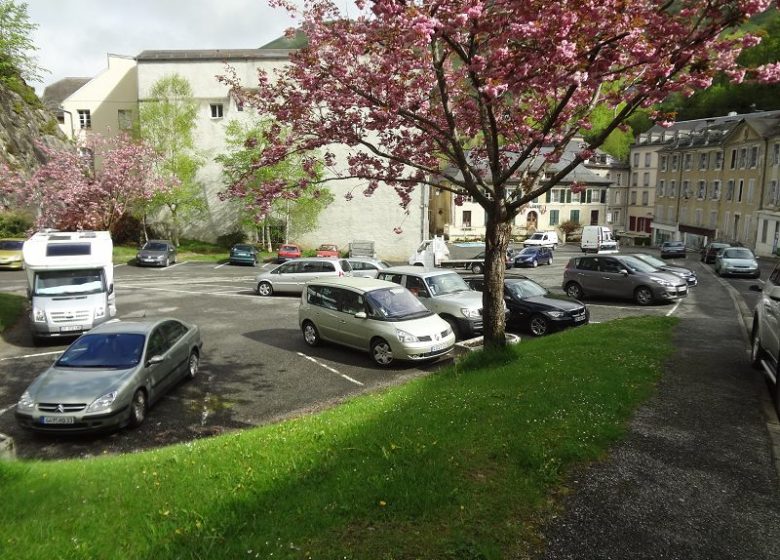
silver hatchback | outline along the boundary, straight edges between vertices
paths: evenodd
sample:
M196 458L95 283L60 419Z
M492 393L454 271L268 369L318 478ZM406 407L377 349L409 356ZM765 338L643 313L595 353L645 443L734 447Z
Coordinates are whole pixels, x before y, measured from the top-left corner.
M391 282L367 278L354 277L350 278L326 278L309 282L301 297L298 318L305 342L311 346L317 346L322 340L329 341L360 350L369 352L375 363L381 366L388 366L397 359L416 361L435 359L450 352L455 344L455 336L448 323L427 308L407 289Z
M302 293L307 281L325 277L352 276L352 268L346 259L318 257L289 260L265 272L260 273L256 278L256 294L263 296L270 296L276 293Z
M687 296L688 288L686 281L672 273L664 272L633 256L625 255L589 255L571 258L564 271L562 286L568 296L581 300L587 296L614 297L624 299L632 299L641 305L648 305L656 301L672 301Z

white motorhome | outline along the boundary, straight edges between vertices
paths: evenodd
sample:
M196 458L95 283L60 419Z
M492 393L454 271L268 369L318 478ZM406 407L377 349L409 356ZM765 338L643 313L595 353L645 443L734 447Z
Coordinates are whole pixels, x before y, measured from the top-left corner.
M582 228L581 245L582 252L609 252L613 253L617 252L617 242L614 238L610 227L595 225L587 225Z
M112 259L113 245L109 231L59 232L37 232L24 243L22 250L28 285L28 293L31 305L30 322L34 339L77 335L107 320L116 314Z

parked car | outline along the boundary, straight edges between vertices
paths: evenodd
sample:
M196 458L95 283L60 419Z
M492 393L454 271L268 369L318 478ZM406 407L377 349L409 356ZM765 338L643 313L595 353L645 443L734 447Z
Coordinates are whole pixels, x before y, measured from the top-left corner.
M751 352L750 359L752 367L763 372L770 381L772 398L776 410L780 413L780 381L778 374L780 367L780 265L776 265L762 288L756 285L751 286L750 290L762 292L760 299L754 308L751 333Z
M142 247L136 255L136 264L139 266L159 266L166 267L176 262L177 254L177 250L175 246L171 241L165 240L148 240Z
M697 284L697 276L695 272L688 268L668 264L668 262L647 254L641 253L637 253L631 255L651 265L660 270L674 274L685 280L689 287L696 286Z
M727 247L718 252L715 259L714 268L715 272L720 276L738 276L756 278L760 278L760 271L758 263L755 256L751 250L745 247Z
M340 252L338 247L336 244L332 244L326 243L327 244L322 244L317 248L316 253L316 257L340 257Z
M260 273L256 278L256 294L263 296L270 296L276 293L301 293L304 289L306 282L323 277L334 276L352 276L352 270L348 261L344 259L310 257L291 260L278 265L269 271Z
M523 242L524 247L538 246L539 247L548 247L553 249L557 248L559 241L558 236L556 231L538 231L534 233Z
M277 255L277 262L282 263L288 260L293 259L302 258L302 251L299 245L291 244L283 244L278 248Z
M343 277L319 279L308 283L302 295L298 314L298 318L305 342L311 346L317 346L323 340L333 342L363 351L368 351L375 363L381 366L390 366L396 359L416 361L435 359L450 352L454 346L455 336L448 323L427 308L408 290L394 283L370 278Z
M668 241L661 244L660 253L661 258L686 258L686 247L683 241Z
M480 274L484 272L484 263L486 256L486 251L482 251L469 260L478 261L482 262L476 262L469 267L474 274ZM507 250L504 262L505 264L505 269L511 269L514 264L514 260L513 256L514 252L512 249L507 249Z
M359 277L376 278L379 272L379 271L390 268L390 264L384 261L366 257L351 257L347 259L352 269L352 276Z
M514 266L523 267L536 267L540 264L546 264L551 265L553 262L553 251L550 247L532 246L523 248L519 253L515 253L513 262Z
M256 248L250 244L235 244L230 248L229 264L248 264L254 266L257 264L258 260Z
M0 268L15 269L19 269L23 268L22 248L25 240L18 238L5 238L0 240Z
M721 250L733 246L729 243L723 242L711 242L702 248L700 255L701 261L706 263L711 264L715 262L715 258L717 254Z
M567 296L554 294L533 280L524 276L505 278L504 283L504 298L509 310L508 323L526 328L535 336L542 336L551 332L570 327L583 325L589 323L589 313L586 306L582 302ZM483 276L465 277L465 281L476 291L483 291L485 281Z
M76 339L52 365L35 379L24 392L16 405L15 417L21 427L39 432L74 433L112 430L126 426L137 427L145 420L149 407L184 378L194 378L198 372L202 343L199 327L171 318L143 321L114 321L101 324Z
M686 296L688 292L687 283L678 276L670 273L661 271L639 259L629 255L588 255L571 258L565 267L562 285L563 289L569 296L579 300L592 296L612 297L635 300L639 305L648 305L656 301L673 301Z
M449 324L457 340L480 336L483 328L482 313L482 294L471 289L456 271L441 269L425 269L415 266L398 266L378 272L378 279L389 281L406 287L430 310L440 315Z

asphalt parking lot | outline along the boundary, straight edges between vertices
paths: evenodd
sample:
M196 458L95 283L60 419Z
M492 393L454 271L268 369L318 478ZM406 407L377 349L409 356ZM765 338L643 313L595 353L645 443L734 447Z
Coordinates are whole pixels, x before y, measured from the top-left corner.
M374 365L367 354L327 344L312 350L304 342L297 325L298 296L259 297L254 292L254 277L261 268L182 262L163 270L120 265L115 268L118 318L129 319L145 316L171 316L200 325L203 333L204 345L201 369L196 380L182 383L155 405L142 427L102 436L62 437L39 436L22 431L15 425L13 406L29 382L65 348L69 340L56 341L44 346L33 346L24 320L4 334L0 347L0 432L13 436L19 458L52 459L134 451L199 438L274 421L325 407L351 396L432 372L449 363L449 358L428 364L400 364L385 370ZM727 297L720 279L708 272L695 254L680 262L697 271L701 282L684 301L642 308L629 301L587 300L592 322L608 321L620 317L649 314L698 316L705 312L710 297ZM553 265L532 269L510 270L509 274L525 274L559 294L563 268L570 257L580 253L576 246L558 248ZM24 272L0 272L0 291L25 294ZM730 280L751 309L757 294L748 290L755 280Z

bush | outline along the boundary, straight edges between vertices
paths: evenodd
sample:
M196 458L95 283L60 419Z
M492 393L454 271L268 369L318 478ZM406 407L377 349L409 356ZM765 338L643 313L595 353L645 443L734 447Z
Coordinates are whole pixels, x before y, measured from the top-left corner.
M125 214L120 219L114 227L112 233L112 237L114 244L121 245L136 245L140 243L142 229L140 221L135 217Z
M221 235L217 237L216 241L219 246L227 249L231 248L234 244L246 242L247 236L243 231L237 230L232 232Z
M5 237L26 237L33 226L33 218L28 214L17 211L9 211L0 213L0 236Z

